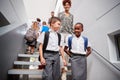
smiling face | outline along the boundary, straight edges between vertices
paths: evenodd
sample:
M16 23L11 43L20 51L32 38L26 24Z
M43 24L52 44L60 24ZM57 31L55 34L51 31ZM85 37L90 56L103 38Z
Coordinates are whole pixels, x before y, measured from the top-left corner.
M74 33L78 38L80 36L82 31L83 31L83 25L81 23L76 23L78 24L75 24L74 29Z
M57 17L52 17L50 20L50 26L52 30L57 31L58 31L61 25L61 20Z
M56 21L55 23L51 24L52 28L54 31L58 31L60 29L61 23L60 21Z
M69 11L71 6L71 0L63 0L63 2L62 3L65 10L65 11Z
M69 11L71 6L68 2L66 3L65 3L64 7L65 11Z

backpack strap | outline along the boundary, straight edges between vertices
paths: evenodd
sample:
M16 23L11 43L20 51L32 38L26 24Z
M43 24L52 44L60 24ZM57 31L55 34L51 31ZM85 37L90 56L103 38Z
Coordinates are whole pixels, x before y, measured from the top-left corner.
M48 44L49 38L49 36L50 32L48 31L49 32L45 32L44 40L43 47L43 53L45 51ZM57 32L58 38L58 45L60 45L61 37L62 36L58 33Z
M68 39L68 44L69 50L72 48L71 43L72 45L72 40L73 36L70 36Z
M58 38L58 45L60 46L61 39L61 35L58 33L57 32Z
M43 54L46 49L48 42L50 32L45 32L44 40L43 45ZM40 60L40 55L38 58L39 62Z
M43 47L43 53L45 51L48 43L49 37L50 32L48 31L49 32L45 32L44 40Z
M83 36L82 36L84 40L84 50L86 51L88 44L88 38L87 38Z

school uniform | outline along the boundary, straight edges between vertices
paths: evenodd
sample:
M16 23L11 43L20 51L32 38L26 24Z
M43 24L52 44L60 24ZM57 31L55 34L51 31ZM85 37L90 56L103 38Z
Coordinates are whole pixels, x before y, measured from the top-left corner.
M82 36L81 36L78 38L74 35L72 39L70 53L71 51L71 57L70 58L71 64L72 76L72 80L86 80L87 74L87 66L86 57L86 53L84 47L84 40ZM87 47L90 46L91 46L88 40L88 44ZM68 46L68 42L67 40L66 46Z
M60 48L58 44L58 37L57 33L51 30L48 32L50 32L49 37L48 43L46 49L43 54L44 58L45 58L46 62L45 68L43 72L43 80L59 80L60 78L60 74L61 76L60 71L60 57L59 50ZM40 36L39 42L43 44L44 40L45 33L43 32ZM60 43L60 46L62 46L62 40Z

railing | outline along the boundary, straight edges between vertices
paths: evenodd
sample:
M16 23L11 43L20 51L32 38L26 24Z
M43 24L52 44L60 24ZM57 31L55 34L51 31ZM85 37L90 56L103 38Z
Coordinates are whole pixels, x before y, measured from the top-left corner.
M91 50L94 51L96 54L97 52L98 57L99 56L108 63L113 66L116 70L120 71L120 67L119 69L118 66L117 66L112 63L99 53L94 49Z

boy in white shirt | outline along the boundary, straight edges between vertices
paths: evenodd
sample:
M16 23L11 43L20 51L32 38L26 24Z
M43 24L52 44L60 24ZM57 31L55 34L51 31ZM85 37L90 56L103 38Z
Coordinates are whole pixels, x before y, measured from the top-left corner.
M65 66L66 64L66 62L63 55L64 55L64 51L62 45L63 45L62 41L59 37L58 34L61 35L58 33L57 32L59 29L61 25L61 20L57 17L52 17L50 21L50 26L51 30L49 32L49 36L47 36L48 39L46 48L45 49L44 44L46 44L44 39L46 39L46 35L45 37L46 33L45 32L41 33L39 42L40 42L39 50L40 56L40 61L42 65L46 65L45 66L43 73L43 80L60 80L60 74L61 76L60 71L60 56L61 53L63 63L64 63ZM60 54L58 53L60 52Z

